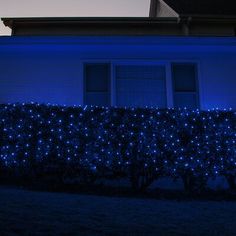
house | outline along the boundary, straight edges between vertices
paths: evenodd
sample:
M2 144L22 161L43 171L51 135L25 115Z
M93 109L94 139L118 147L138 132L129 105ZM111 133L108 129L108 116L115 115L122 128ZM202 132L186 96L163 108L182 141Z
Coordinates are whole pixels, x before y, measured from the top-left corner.
M150 106L163 108L170 107L186 107L191 109L232 108L236 110L236 5L233 0L227 0L223 2L219 0L190 0L162 0L151 0L150 17L131 17L121 18L117 17L101 18L92 17L54 18L3 18L4 25L12 29L12 36L0 37L0 103L32 102L73 105L86 105L140 107Z

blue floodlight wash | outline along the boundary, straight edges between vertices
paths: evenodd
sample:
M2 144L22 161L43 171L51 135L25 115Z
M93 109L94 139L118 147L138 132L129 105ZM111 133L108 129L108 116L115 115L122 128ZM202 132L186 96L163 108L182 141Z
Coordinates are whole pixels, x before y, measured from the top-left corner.
M174 107L174 101L171 70L172 63L196 63L197 67L199 103L199 109L226 108L236 108L236 94L235 90L236 86L236 38L232 37L172 37L150 36L82 36L28 37L20 37L13 36L9 37L0 37L0 103L28 102L32 101L42 103L46 103L66 105L85 105L84 96L85 91L84 76L84 63L110 63L111 67L112 90L110 95L112 107L116 105L116 78L115 69L117 65L151 65L160 64L164 66L166 70L166 85L167 107Z

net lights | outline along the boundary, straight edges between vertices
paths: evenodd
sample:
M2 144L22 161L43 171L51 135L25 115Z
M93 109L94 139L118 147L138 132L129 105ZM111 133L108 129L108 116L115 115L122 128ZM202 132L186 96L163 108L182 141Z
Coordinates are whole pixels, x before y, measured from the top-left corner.
M0 164L7 168L14 168L23 165L33 167L36 163L59 162L66 166L70 165L86 169L94 173L115 172L119 170L130 176L132 168L136 168L137 175L144 176L148 173L154 176L164 176L179 177L189 173L194 176L214 177L221 175L236 175L236 112L231 109L225 110L214 109L206 111L182 109L134 108L127 108L84 106L75 106L69 107L56 105L31 103L27 104L14 104L0 105L0 129L1 133L0 142Z

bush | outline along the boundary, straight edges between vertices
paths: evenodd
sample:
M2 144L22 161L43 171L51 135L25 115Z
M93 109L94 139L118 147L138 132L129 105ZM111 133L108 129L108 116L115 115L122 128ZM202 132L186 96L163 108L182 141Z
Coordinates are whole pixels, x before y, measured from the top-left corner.
M181 178L187 191L197 191L205 189L209 177L225 176L231 188L235 188L236 170L236 113L231 110L220 111L216 110L208 111L192 111L185 109L141 109L86 107L68 107L34 104L9 104L0 106L0 130L2 134L0 138L0 168L11 172L18 176L25 175L31 178L39 178L49 176L53 176L61 181L68 179L76 179L78 183L88 184L102 178L113 178L125 177L129 179L132 186L135 190L144 190L154 181L162 177Z

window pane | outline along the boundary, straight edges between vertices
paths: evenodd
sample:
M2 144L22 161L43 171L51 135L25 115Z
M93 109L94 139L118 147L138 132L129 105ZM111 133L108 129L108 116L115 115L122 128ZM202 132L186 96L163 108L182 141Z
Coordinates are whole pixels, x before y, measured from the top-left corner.
M110 97L108 93L98 92L88 92L90 93L86 93L85 99L86 101L86 105L103 106L110 106Z
M197 75L196 64L190 63L174 63L172 66L173 89L174 91L174 103L175 107L179 108L183 108L185 107L191 109L195 109L199 107L198 97L197 80Z
M196 109L198 108L198 104L197 100L198 102L197 94L195 93L175 93L174 97L174 101L175 107L180 108L185 108L185 107L189 109Z
M86 64L85 67L85 88L84 103L87 105L108 106L110 106L110 65L108 64Z
M174 91L196 91L196 69L195 64L173 64L172 69L173 75L173 79Z
M108 64L88 64L85 66L86 84L86 90L87 92L92 91L108 91L109 89L109 85L110 69Z
M116 86L117 92L116 90L117 95L116 100L117 106L139 107L152 106L163 108L166 107L166 89L165 66L146 65L148 66L133 65L135 66L129 65L125 65L123 66L116 66Z

